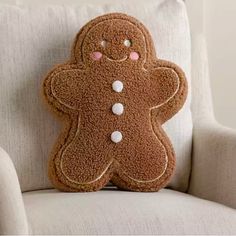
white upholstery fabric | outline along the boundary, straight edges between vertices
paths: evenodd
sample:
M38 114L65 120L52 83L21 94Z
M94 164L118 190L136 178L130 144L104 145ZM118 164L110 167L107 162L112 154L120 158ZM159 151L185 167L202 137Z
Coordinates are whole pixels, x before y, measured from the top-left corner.
M206 41L204 35L200 34L192 34L192 47L191 45L192 51L192 65L191 69L192 81L192 95L191 108L193 120L193 123L197 123L204 122L207 120L213 120L214 116L212 98L210 83L209 72L207 49Z
M192 69L193 87L194 87L193 94L192 108L194 121L193 144L193 160L190 187L189 192L199 197L222 203L231 207L236 208L236 174L235 170L236 164L236 131L222 126L217 123L214 118L209 81L209 76L207 55L205 38L202 34L197 37L194 37L192 44L193 65Z
M199 199L190 195L170 190L164 189L157 193L140 193L105 190L95 193L63 193L52 190L36 191L23 194L32 234L70 234L95 235L99 234L108 235L117 234L121 235L134 234L144 235L173 234L236 234L236 214L234 210L219 204Z
M28 223L26 217L25 210L20 189L19 183L15 169L13 164L10 158L6 152L0 147L0 235L7 234L28 234Z
M10 155L15 165L20 182L22 191L46 188L51 186L47 176L47 161L51 148L57 137L60 129L58 122L47 109L40 97L40 90L42 79L53 65L64 62L68 58L72 41L75 35L82 25L95 16L108 12L119 11L126 12L140 19L150 30L153 36L159 57L165 59L170 60L180 65L186 73L190 83L190 40L189 29L186 11L183 1L161 0L152 0L145 4L138 4L134 1L123 1L118 5L101 5L95 7L91 5L70 7L54 6L39 6L35 7L19 6L7 6L1 5L0 12L0 27L1 31L0 44L0 123L1 130L0 144ZM172 188L185 191L188 185L190 169L192 130L192 124L190 106L191 89L190 91L188 101L182 111L164 125L173 143L177 154L177 167L175 175L170 184Z
M224 127L213 120L211 121L203 122L195 125L194 129L193 164L190 187L189 192L199 197L222 203L236 209L236 170L235 172L236 164L236 131L229 128Z

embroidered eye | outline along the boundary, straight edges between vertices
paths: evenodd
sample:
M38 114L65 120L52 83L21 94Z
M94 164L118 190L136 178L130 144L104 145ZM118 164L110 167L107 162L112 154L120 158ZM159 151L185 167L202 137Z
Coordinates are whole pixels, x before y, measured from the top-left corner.
M101 42L101 46L103 47L107 47L106 46L107 43L106 40L102 40Z
M132 43L131 40L127 39L125 41L124 39L124 44L126 47L130 47Z

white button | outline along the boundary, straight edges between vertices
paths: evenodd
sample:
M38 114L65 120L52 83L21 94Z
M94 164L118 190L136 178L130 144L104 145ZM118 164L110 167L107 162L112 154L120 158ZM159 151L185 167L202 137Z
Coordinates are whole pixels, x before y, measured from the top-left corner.
M119 115L123 114L124 110L124 108L123 104L119 103L115 103L112 107L112 110L113 114Z
M113 82L112 87L114 91L119 93L120 92L123 90L123 83L121 81L117 80Z
M114 131L111 135L111 140L115 143L117 143L121 141L122 139L122 133L118 131Z

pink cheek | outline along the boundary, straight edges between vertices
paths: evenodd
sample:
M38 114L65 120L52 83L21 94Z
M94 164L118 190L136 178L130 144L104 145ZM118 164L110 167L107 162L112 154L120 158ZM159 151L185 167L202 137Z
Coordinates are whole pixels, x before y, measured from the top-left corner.
M138 60L139 58L139 54L136 52L131 52L129 57L130 57L131 60Z
M90 55L93 60L100 60L102 57L102 53L100 52L92 52L91 55Z

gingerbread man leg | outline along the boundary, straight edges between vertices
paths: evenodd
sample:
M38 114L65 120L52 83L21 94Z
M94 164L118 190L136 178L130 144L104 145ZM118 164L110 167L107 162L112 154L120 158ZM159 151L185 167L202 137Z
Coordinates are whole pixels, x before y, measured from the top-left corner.
M110 152L108 146L108 152L104 156L104 144L100 143L100 139L91 139L92 136L97 136L100 134L96 134L97 130L94 130L94 133L90 133L88 129L84 129L80 127L79 120L77 123L77 128L73 129L69 131L67 140L65 144L57 149L52 157L51 162L53 166L55 175L51 176L54 183L59 188L66 191L94 191L99 189L106 185L110 178L112 174L112 170L114 165L112 160L109 154Z
M121 188L126 189L137 191L156 191L163 187L172 175L175 164L175 160L172 145L166 141L168 140L165 134L162 130L161 127L155 126L152 132L148 132L143 135L144 130L140 127L140 136L136 136L136 140L133 140L135 144L131 146L129 142L124 141L123 146L121 149L126 151L123 152L118 161L121 167L113 177L112 180L115 184ZM132 133L126 135L131 135L134 137Z

